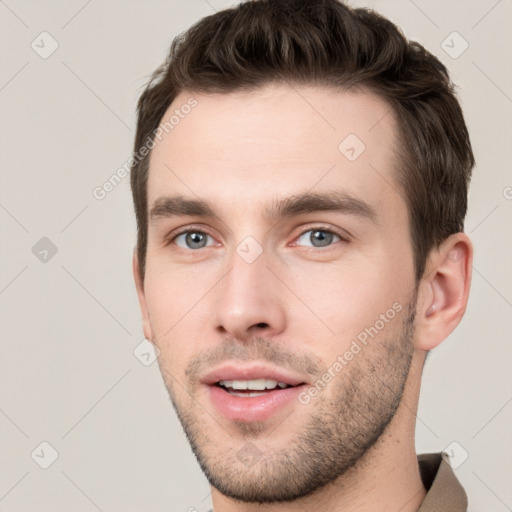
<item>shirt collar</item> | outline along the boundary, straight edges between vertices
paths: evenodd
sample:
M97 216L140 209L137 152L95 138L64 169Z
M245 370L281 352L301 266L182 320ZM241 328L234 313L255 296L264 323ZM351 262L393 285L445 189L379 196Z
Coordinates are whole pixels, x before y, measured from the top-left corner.
M442 452L438 453L427 453L418 455L418 460L421 477L427 493L420 507L417 512L467 512L467 508L468 502L466 494L449 463L442 456Z

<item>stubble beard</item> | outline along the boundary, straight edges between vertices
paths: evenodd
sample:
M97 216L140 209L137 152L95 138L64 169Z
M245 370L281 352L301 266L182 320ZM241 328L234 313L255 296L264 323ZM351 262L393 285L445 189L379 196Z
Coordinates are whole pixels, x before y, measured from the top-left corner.
M285 420L272 430L266 423L231 422L231 430L237 431L235 435L222 432L223 437L234 441L230 447L215 441L216 433L223 428L192 398L186 394L187 404L177 402L174 381L166 376L167 372L159 362L170 399L196 458L209 483L224 495L243 502L261 503L290 502L312 494L334 481L354 467L383 434L397 411L401 401L413 357L414 315L416 300L412 300L406 309L400 326L395 335L371 340L329 384L336 387L334 392L323 391L306 406L299 403L294 407L311 407L311 413L305 424ZM237 454L249 443L256 447L261 454L256 463L248 467ZM268 448L273 435L281 429L286 429L289 440L285 446ZM178 387L182 397L186 393ZM266 430L269 440L265 441Z

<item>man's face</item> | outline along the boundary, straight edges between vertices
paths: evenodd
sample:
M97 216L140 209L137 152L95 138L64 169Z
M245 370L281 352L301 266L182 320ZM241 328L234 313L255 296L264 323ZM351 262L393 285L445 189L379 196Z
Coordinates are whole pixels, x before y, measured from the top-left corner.
M160 350L159 364L169 395L197 458L210 483L226 495L245 501L271 502L297 499L323 486L350 469L381 435L398 408L413 355L415 292L414 272L406 206L395 178L396 125L389 106L374 95L300 87L274 86L248 93L206 95L181 92L161 121L165 123L192 95L198 102L152 150L148 183L149 228L144 292L139 289L145 322L145 333ZM269 391L227 390L214 383L220 380L245 380L272 379L297 386ZM339 208L326 210L297 197L315 194L339 198ZM166 197L209 203L211 213L185 202L165 202Z

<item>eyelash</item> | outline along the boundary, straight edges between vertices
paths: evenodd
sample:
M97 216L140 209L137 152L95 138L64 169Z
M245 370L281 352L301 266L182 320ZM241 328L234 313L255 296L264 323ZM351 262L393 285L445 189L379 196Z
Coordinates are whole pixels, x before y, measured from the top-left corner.
M297 241L305 234L309 232L320 231L324 233L332 234L340 238L340 240L336 242L332 242L330 245L322 247L306 246L296 246L302 247L312 252L326 252L334 246L338 242L344 242L348 244L349 240L348 236L337 231L323 226L314 226L301 232L295 239ZM166 245L175 245L175 246L175 250L179 252L185 253L193 257L194 253L200 253L201 249L205 249L213 246L209 246L199 249L184 249L174 244L175 240L181 235L189 233L200 233L214 238L213 236L202 228L200 229L193 226L189 226L176 233L174 233L168 236ZM294 246L297 244L294 241Z

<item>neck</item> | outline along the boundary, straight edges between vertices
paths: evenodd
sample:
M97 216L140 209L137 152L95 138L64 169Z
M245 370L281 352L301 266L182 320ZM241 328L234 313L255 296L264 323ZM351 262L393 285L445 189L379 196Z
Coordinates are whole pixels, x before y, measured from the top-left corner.
M386 430L378 440L351 469L329 484L313 494L291 502L264 504L238 502L222 494L212 486L212 499L214 512L290 512L316 510L328 512L417 512L427 493L422 482L415 447L415 424L424 355L417 352L414 357L400 406Z

